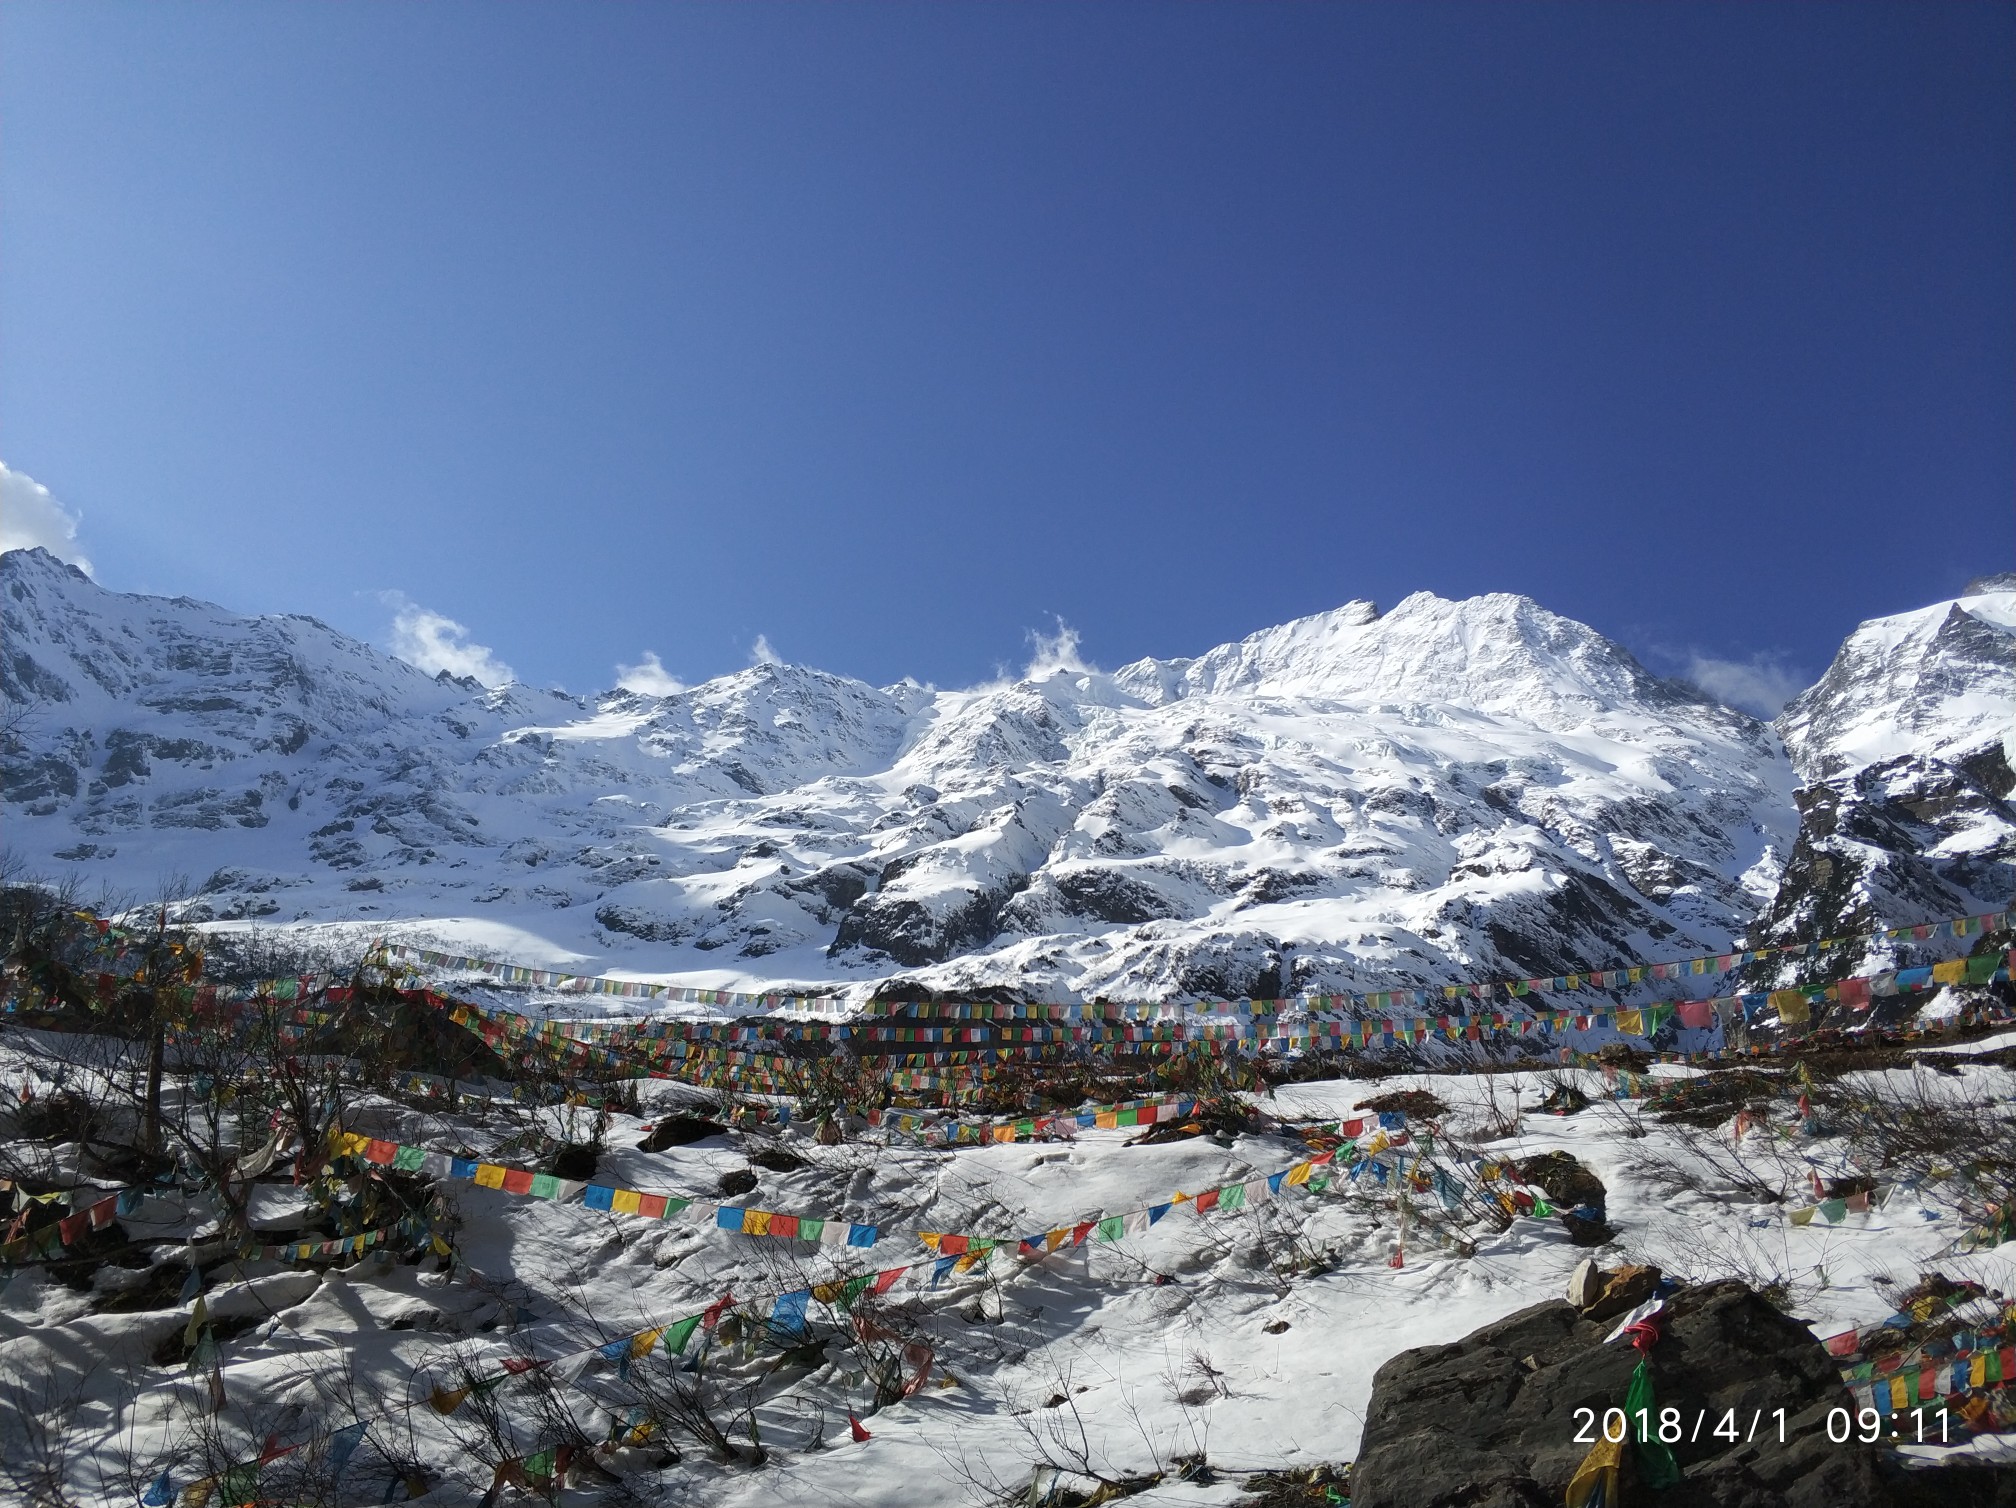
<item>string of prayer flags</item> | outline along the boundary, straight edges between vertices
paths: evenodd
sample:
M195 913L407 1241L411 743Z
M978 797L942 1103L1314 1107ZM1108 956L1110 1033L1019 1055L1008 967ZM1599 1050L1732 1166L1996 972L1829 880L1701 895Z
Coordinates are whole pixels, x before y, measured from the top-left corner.
M1634 963L1611 969L1569 972L1555 975L1370 992L1342 992L1275 999L1212 999L1199 1002L977 1003L932 1007L937 1011L955 1010L973 1019L1118 1020L1178 1011L1278 1016L1292 1011L1377 1010L1463 999L1627 988L1644 982L1724 974L1753 965L1816 957L1866 941L1919 941L1976 936L2007 926L2008 913L1997 912L1803 942L1733 950L1674 961ZM389 942L380 945L384 956L414 960L433 968L487 973L501 980L567 992L717 1006L739 1011L774 1010L836 1012L845 1008L844 997L830 991L732 992L565 973ZM902 1014L910 1002L867 1002L863 1008L870 1014ZM1966 977L1965 961L1958 974L1941 983L1957 983Z
M481 1187L563 1203L579 1200L583 1208L667 1221L690 1210L698 1217L710 1217L718 1229L749 1235L794 1239L830 1246L871 1247L879 1237L878 1227L841 1220L695 1202L687 1197L559 1178L555 1175L486 1162L338 1130L330 1134L331 1155L351 1157L376 1166L419 1172L437 1178L466 1180Z

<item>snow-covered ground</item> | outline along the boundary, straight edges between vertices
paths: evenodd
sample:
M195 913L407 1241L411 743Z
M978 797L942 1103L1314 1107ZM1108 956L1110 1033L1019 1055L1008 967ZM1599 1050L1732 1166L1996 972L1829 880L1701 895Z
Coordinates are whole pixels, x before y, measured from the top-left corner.
M360 1405L374 1432L351 1469L375 1492L389 1475L371 1450L396 1444L447 1477L430 1501L473 1501L490 1479L457 1426L419 1400L452 1381L453 1357L564 1356L699 1312L728 1292L764 1312L774 1296L838 1277L914 1264L883 1300L934 1352L932 1384L865 1420L873 1439L851 1441L847 1415L866 1412L870 1393L830 1311L812 1304L814 1331L836 1338L819 1365L773 1371L778 1351L717 1343L705 1369L751 1390L767 1464L715 1466L687 1443L684 1463L654 1469L641 1449L611 1459L649 1502L890 1504L981 1500L996 1487L1024 1487L1041 1461L1084 1460L1105 1475L1155 1470L1199 1452L1228 1474L1351 1459L1375 1368L1402 1349L1452 1340L1526 1305L1560 1296L1580 1256L1557 1220L1520 1219L1502 1233L1476 1227L1470 1255L1441 1247L1401 1216L1396 1194L1339 1176L1322 1194L1284 1187L1275 1199L1235 1214L1174 1208L1148 1231L1026 1259L1014 1240L1293 1166L1311 1151L1280 1129L1131 1147L1136 1130L1084 1130L1066 1140L933 1151L898 1139L821 1147L803 1134L733 1133L655 1154L635 1150L641 1119L616 1116L597 1181L717 1201L716 1184L762 1146L786 1146L805 1166L759 1178L734 1204L875 1222L882 1237L867 1251L727 1233L710 1221L608 1213L446 1180L465 1268L453 1276L377 1258L322 1278L258 1261L213 1273L205 1299L210 1315L257 1314L260 1322L222 1347L227 1430L254 1454L269 1431L286 1444L345 1423ZM1495 1158L1568 1150L1604 1180L1617 1243L1599 1256L1653 1261L1681 1279L1737 1275L1781 1290L1818 1337L1882 1321L1923 1268L2016 1291L2010 1247L1962 1256L1950 1188L1898 1189L1880 1209L1794 1225L1808 1164L1825 1177L1846 1171L1830 1138L1749 1132L1757 1159L1793 1168L1788 1204L1757 1203L1711 1185L1676 1194L1658 1166L1687 1162L1695 1142L1626 1100L1558 1118L1535 1109L1559 1075L1418 1075L1285 1086L1257 1105L1279 1122L1343 1120L1370 1095L1423 1088L1450 1104L1442 1155L1462 1145ZM189 1305L122 1315L27 1268L0 1297L0 1371L81 1396L79 1482L117 1451L133 1452L148 1480L181 1440L204 1387L146 1356L189 1318ZM501 1135L497 1125L381 1104L352 1118L365 1133L481 1154ZM1920 1066L1867 1077L1935 1095L2008 1098L2016 1080L2006 1069L1962 1063L1955 1074ZM1006 1250L935 1285L920 1230L1003 1237ZM624 1395L614 1362L597 1361L564 1391L597 1439ZM49 1082L48 1041L12 1030L0 1048L0 1077ZM1169 1483L1135 1502L1229 1503L1236 1484ZM206 1216L149 1201L157 1233L193 1234ZM1510 1112L1522 1108L1514 1134L1480 1143L1480 1127ZM510 1385L495 1400L537 1442ZM662 1084L650 1116L695 1094Z

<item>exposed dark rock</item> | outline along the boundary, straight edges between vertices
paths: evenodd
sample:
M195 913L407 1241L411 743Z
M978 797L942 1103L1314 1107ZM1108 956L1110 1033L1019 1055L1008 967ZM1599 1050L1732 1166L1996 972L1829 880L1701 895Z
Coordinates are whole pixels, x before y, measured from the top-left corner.
M759 1184L756 1174L748 1169L736 1169L722 1175L718 1182L718 1193L725 1198L739 1197L753 1192Z
M1454 1344L1406 1351L1377 1369L1352 1484L1353 1508L1556 1508L1593 1435L1584 1422L1622 1404L1638 1355L1628 1343L1603 1341L1613 1324L1584 1320L1563 1300L1520 1311ZM1835 1363L1804 1325L1780 1313L1741 1282L1729 1281L1680 1290L1667 1301L1665 1331L1649 1357L1657 1408L1677 1408L1688 1429L1672 1448L1684 1479L1651 1499L1665 1508L1884 1508L1897 1501L1874 1447L1828 1441L1827 1411L1855 1406ZM1730 1410L1742 1431L1759 1415L1758 1437L1734 1442L1712 1435L1713 1425ZM1696 1439L1690 1426L1698 1413L1708 1422ZM1781 1408L1785 1412L1782 1444L1775 1424Z
M1027 884L1026 877L1009 885L970 892L966 902L941 910L908 897L880 891L863 897L842 919L829 952L837 954L858 947L878 952L907 967L922 967L987 943L1000 933L1002 908Z
M690 934L694 925L689 921L653 915L638 908L607 903L598 907L594 913L597 923L608 930L653 942L674 942Z

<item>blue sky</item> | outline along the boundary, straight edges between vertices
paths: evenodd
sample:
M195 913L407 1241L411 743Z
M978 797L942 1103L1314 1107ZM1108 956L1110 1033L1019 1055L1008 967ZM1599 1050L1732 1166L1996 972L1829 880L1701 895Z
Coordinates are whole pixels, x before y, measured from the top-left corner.
M16 525L33 511L23 474L82 520L76 541L106 585L314 615L382 644L454 621L527 682L598 690L648 652L686 681L740 667L761 650L868 679L968 684L1020 665L1060 618L1096 664L1185 653L1354 598L1517 590L1613 635L1668 672L1697 659L1757 668L1759 688L1815 675L1855 621L1954 594L1971 576L2016 565L2016 12L2006 5L450 5L39 5L0 9L0 440Z

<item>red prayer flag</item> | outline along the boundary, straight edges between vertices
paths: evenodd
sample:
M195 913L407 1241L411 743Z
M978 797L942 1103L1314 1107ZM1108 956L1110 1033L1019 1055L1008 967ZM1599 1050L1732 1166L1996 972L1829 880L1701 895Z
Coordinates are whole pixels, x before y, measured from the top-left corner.
M721 1318L735 1302L731 1289L702 1313L702 1328L710 1332L716 1328Z
M852 1439L857 1442L864 1442L873 1438L871 1432L867 1430L856 1416L850 1413L849 1420Z

